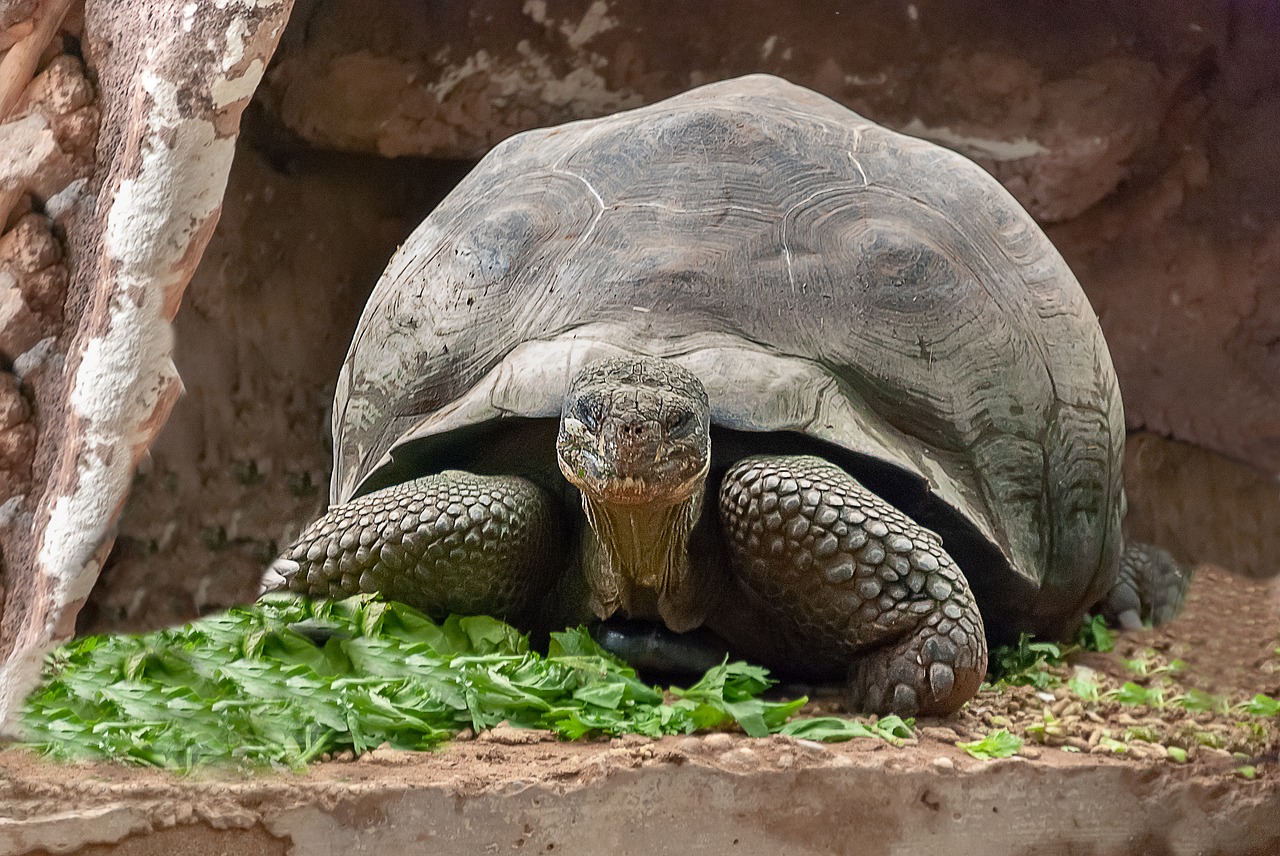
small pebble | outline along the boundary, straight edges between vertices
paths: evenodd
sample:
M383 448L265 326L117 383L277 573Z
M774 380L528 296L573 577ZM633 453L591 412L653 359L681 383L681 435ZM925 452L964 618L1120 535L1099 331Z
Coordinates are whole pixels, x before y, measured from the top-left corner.
M939 770L950 771L955 769L955 763L949 757L937 757L932 760L932 765Z
M821 742L805 739L800 739L796 741L797 746L812 754L825 753L829 751L827 746Z
M515 728L503 722L479 734L476 739L479 742L494 743L504 745L524 745L552 741L556 739L555 735L549 731L538 729Z
M720 752L728 750L732 748L735 742L729 734L721 732L716 732L703 737L703 744L707 750Z
M704 750L703 741L696 737L690 736L686 736L677 740L675 746L676 749L687 754L699 754Z
M720 762L728 766L736 768L743 769L753 766L757 760L757 753L752 749L746 746L741 746L722 753L719 757Z
M921 735L925 737L949 744L953 744L959 739L959 735L953 729L943 726L926 726L919 729Z

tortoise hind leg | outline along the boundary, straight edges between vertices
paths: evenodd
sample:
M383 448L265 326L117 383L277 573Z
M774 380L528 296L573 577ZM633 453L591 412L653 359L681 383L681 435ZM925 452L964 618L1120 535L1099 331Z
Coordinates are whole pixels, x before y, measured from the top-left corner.
M1141 629L1144 623L1157 626L1172 620L1181 611L1192 576L1191 570L1181 565L1167 551L1149 544L1130 543L1122 555L1117 582L1097 608L1112 625L1128 630Z
M515 476L481 476L459 471L447 471L376 491L335 507L309 526L273 565L263 585L317 597L341 598L363 592L377 592L439 618L449 613L488 614L515 619L529 615L552 587L558 572L558 521L550 498L532 482Z
M986 672L987 652L981 617L963 574L942 549L939 537L914 523L839 468L819 458L804 456L755 456L742 460L726 474L720 490L720 514L742 603L726 602L724 633L731 643L782 667L812 674L846 674L854 708L905 715L948 715L975 694ZM735 622L732 615L754 610L764 621Z

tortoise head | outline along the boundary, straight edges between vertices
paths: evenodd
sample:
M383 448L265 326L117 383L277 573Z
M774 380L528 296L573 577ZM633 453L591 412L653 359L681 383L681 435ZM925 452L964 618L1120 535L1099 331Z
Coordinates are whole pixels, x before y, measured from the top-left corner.
M693 374L669 360L635 356L608 359L588 365L575 378L563 404L557 443L557 462L566 479L579 489L592 535L584 548L583 568L592 592L592 609L604 619L620 608L635 616L648 617L655 610L672 630L686 630L701 622L700 580L690 580L687 550L690 536L700 511L710 460L710 406L705 388Z
M703 488L710 461L708 395L699 379L673 362L651 357L619 357L590 364L575 377L563 406L557 443L557 461L567 480L597 501L621 505L674 504L685 501Z

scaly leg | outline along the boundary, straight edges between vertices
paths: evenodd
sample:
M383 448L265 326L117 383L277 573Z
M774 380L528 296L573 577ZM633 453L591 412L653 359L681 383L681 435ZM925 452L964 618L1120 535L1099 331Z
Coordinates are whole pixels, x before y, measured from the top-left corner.
M1147 544L1134 543L1127 546L1122 556L1117 583L1097 607L1111 624L1127 630L1141 629L1145 622L1157 626L1172 620L1181 611L1192 576L1190 569L1182 567L1166 550Z
M367 494L330 510L310 526L271 568L277 576L264 585L317 597L341 598L361 592L377 592L439 618L450 613L521 617L534 609L556 581L559 570L558 522L550 498L532 482L515 476L481 476L459 471L446 471Z
M811 673L825 664L845 664L853 708L883 713L945 715L955 711L976 692L985 675L987 654L982 621L966 580L933 533L923 529L833 464L811 456L755 456L742 460L726 474L720 490L720 513L735 575L752 602L747 608L764 614L767 622L746 633L741 623L728 628L729 641L785 667L788 661Z

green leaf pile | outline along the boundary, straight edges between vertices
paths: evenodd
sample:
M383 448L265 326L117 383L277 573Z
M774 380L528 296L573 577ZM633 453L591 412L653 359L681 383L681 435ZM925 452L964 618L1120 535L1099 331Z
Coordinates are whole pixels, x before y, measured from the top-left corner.
M41 687L28 699L22 719L30 742L52 756L101 757L184 770L208 763L302 766L326 753L352 749L358 754L385 743L400 749L428 749L466 728L487 729L505 720L514 726L549 729L565 738L633 732L656 737L736 724L753 737L778 732L807 699L769 703L758 696L773 683L762 668L738 662L715 667L693 686L662 691L639 680L633 670L601 649L582 628L554 634L546 656L530 650L527 636L491 617L453 617L439 625L408 607L363 596L319 603L277 596L184 626L139 636L96 636L77 640L49 655Z

